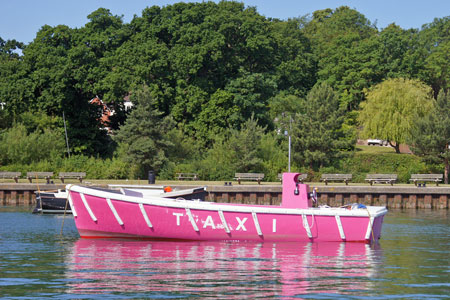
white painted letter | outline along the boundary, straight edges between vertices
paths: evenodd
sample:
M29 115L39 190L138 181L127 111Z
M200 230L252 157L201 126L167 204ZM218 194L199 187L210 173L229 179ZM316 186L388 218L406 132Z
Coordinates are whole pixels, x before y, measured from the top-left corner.
M276 219L273 219L273 233L277 232L276 231Z
M177 226L180 226L180 217L184 216L183 215L183 213L173 213L173 215L177 217Z
M247 220L247 218L245 218L242 220L241 221L239 217L236 217L236 221L237 220L239 224L237 228L235 229L238 230L239 230L241 227L243 231L246 231L246 229L244 225L244 224Z
M207 228L205 227L210 226L213 228L211 229L216 229L213 221L212 216L207 216L207 217L203 226L203 228Z

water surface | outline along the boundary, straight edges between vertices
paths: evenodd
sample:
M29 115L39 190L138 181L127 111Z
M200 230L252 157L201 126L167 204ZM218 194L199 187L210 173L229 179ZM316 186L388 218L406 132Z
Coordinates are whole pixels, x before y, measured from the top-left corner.
M260 298L303 299L449 299L450 288L449 279L450 270L449 263L449 214L447 210L420 210L390 211L385 218L381 241L377 246L358 243L268 243L192 242L161 242L129 240L101 240L79 239L72 217L33 215L27 210L0 208L0 296L10 299L50 298L67 299L121 299L144 298L167 299L209 298L226 299Z

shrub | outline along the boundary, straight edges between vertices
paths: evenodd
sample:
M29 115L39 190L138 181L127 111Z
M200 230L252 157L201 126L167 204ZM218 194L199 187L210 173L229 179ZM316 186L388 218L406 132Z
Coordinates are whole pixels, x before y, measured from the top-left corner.
M2 132L0 135L0 164L29 164L41 161L42 160L48 160L52 157L57 156L62 156L65 148L64 138L59 131L49 130L44 130L43 132L37 131L28 134L24 125L20 124L16 124L11 128Z
M416 156L408 154L402 154L390 153L378 154L356 153L353 156L346 159L341 163L340 171L343 173L349 173L353 174L353 182L365 182L365 177L367 173L392 173L398 175L398 182L408 183L411 175L415 173L426 173L428 170L426 165Z

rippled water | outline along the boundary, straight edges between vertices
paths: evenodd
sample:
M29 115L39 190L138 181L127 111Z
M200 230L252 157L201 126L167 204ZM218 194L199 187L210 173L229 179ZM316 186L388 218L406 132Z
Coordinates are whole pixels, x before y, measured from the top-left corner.
M33 215L27 211L3 208L0 211L0 296L11 299L48 298L66 299L143 298L170 299L195 298L241 299L245 298L320 299L338 298L357 299L449 299L450 288L449 245L449 214L447 210L434 211L428 210L390 211L385 218L380 244L371 246L360 243L243 243L203 242L159 242L120 240L92 240L79 238L72 217ZM64 224L62 237L60 234L63 220Z

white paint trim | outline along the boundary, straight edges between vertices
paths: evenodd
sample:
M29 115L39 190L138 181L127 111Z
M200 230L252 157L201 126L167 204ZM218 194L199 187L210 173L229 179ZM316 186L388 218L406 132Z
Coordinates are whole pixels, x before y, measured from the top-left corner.
M262 236L263 235L261 230L257 216L258 215L254 212L252 212L252 215L256 230L259 236Z
M116 210L111 201L111 199L107 198L106 200L108 204L108 205L113 213L117 221L121 226L125 224L123 222Z
M369 221L366 233L365 239L368 240L370 239L370 236L373 229L374 218L372 215L369 219Z
M153 228L153 226L149 219L149 218L142 203L139 203L139 207L142 214L146 222L148 227L151 228Z
M194 229L194 230L198 232L199 230L199 229L194 219L190 209L188 208L186 208L186 213Z
M342 224L340 217L341 216L336 215L335 217L336 221L339 231L340 235L342 240L345 240L346 239Z
M307 218L308 217L304 214L302 214L302 224L306 231L309 238L312 238L312 236L311 232Z
M74 217L77 217L77 215L72 199L70 193L70 191L69 191L67 196L68 198L69 203L71 208L71 211Z
M230 233L230 230L227 223L223 213L223 211L219 210L218 213L223 225L226 232L226 233Z
M97 218L96 217L92 211L86 199L84 194L82 193L80 193L80 196L84 205L93 221L96 222L97 222Z

